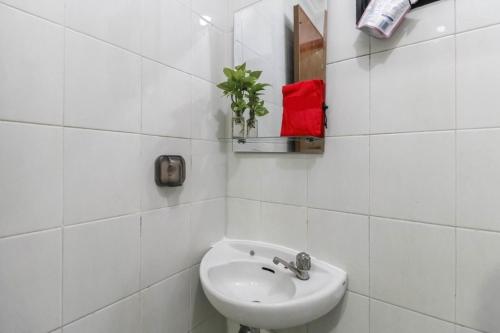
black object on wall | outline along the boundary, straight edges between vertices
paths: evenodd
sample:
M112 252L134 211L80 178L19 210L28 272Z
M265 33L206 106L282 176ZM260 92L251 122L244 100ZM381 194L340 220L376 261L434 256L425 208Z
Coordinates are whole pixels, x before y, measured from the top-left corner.
M174 155L162 155L157 158L155 162L155 181L158 186L163 187L175 187L182 186L185 180L186 176L186 164L184 159L182 156Z
M371 0L356 0L356 9L357 9L356 13L357 17L356 18L356 22L358 22L368 5L370 1ZM427 5L428 4L439 1L440 0L420 0L420 1L413 5L412 4L412 8L416 8Z

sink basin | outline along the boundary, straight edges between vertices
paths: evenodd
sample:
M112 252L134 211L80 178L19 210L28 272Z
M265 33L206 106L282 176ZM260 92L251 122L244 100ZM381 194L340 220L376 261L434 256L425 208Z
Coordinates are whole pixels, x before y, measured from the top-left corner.
M299 280L292 272L282 266L273 265L273 258L277 256L289 261L294 261L298 251L276 245L260 242L236 240L223 240L212 247L203 258L200 268L200 276L203 289L209 301L221 314L235 322L250 327L265 329L283 329L303 325L324 315L334 308L345 293L347 281L346 273L342 270L312 257L312 267L309 273L311 278L306 281Z

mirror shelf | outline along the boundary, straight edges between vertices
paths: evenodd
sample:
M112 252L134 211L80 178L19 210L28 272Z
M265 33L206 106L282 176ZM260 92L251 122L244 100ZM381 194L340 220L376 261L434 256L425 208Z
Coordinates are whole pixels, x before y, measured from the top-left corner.
M325 80L326 72L326 56L327 0L260 0L238 10L234 16L234 66L245 64L247 69L261 71L261 82L271 84L263 93L261 97L270 113L259 118L254 133L250 133L246 130L235 130L234 121L232 133L237 136L232 139L232 151L236 153L278 153L301 154L323 154L325 142L323 137L302 136L282 137L284 108L283 103L285 97L282 92L282 87L295 83L313 80ZM301 133L310 133L317 136L319 132L316 128L307 131L298 126L296 131L291 130L286 134L295 135ZM241 139L239 135L247 137Z
M233 152L238 153L289 153L312 154L323 154L324 150L325 142L324 138L314 137L260 137L256 138L234 139L232 141Z

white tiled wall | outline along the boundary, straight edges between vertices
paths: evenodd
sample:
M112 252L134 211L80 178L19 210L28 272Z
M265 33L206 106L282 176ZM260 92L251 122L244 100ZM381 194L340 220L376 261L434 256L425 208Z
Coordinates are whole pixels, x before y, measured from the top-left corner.
M329 125L324 156L243 155L229 154L228 159L227 237L267 240L310 251L313 255L345 269L349 276L349 291L339 307L326 316L308 325L286 332L333 333L500 333L500 214L498 210L500 175L500 42L500 6L497 0L443 0L413 11L396 35L389 41L372 40L355 29L355 0L328 0L328 41L327 96L329 107ZM249 4L253 1L233 1L234 9ZM231 333L237 328L230 326Z
M354 29L355 6L353 0L329 0L328 65L329 128L325 155L315 157L229 154L226 166L226 108L213 84L221 80L221 68L232 54L232 11L255 0L146 0L138 1L116 0L0 0L0 310L0 332L114 333L137 332L221 333L227 325L205 299L198 280L198 262L210 244L224 236L265 240L305 250L346 270L350 277L348 293L336 310L305 327L291 329L286 333L496 333L500 331L500 238L497 205L500 159L497 154L500 135L497 95L499 71L500 7L495 0L443 0L411 13L399 32L390 42L373 40ZM182 188L159 189L153 182L153 161L159 154L181 154L187 159L188 179Z
M225 322L208 303L198 283L198 267L201 257L211 244L224 236L226 207L226 107L215 86L228 59L226 47L231 35L227 0L213 2L182 0L0 0L0 333L123 333L174 332L219 333L225 329ZM159 188L155 185L153 168L156 157L163 154L181 154L187 161L187 182L180 188Z

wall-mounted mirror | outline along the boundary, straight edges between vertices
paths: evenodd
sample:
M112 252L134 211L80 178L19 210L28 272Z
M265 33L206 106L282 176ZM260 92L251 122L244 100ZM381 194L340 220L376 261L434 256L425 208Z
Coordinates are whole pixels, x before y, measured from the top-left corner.
M263 96L266 106L271 113L258 119L258 138L247 138L243 140L233 140L233 152L283 152L322 153L324 149L324 142L323 138L305 137L293 137L285 138L280 136L281 130L283 107L282 86L300 81L314 79L325 79L326 65L326 0L260 0L236 12L234 18L234 64L239 65L246 62L248 69L263 71L260 81L271 84Z

